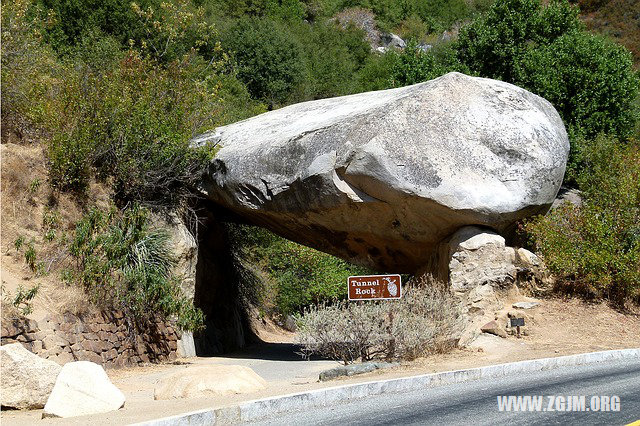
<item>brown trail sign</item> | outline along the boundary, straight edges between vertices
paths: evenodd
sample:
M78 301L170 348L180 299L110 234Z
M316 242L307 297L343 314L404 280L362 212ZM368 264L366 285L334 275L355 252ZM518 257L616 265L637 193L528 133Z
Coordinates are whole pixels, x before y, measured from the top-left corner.
M401 288L401 277L397 274L392 275L353 276L347 279L348 289L348 296L349 300L373 300L396 299L400 299L402 291Z

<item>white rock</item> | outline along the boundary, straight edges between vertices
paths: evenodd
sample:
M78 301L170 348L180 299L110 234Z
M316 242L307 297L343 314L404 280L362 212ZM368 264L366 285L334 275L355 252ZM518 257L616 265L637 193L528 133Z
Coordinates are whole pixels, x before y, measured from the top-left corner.
M162 379L154 389L154 399L159 400L206 397L207 396L246 393L254 392L266 388L266 382L249 367L237 365L208 365L206 366L190 366L174 373Z
M57 377L62 367L56 363L39 357L25 348L19 343L0 346L0 364L2 369L0 393L0 402L2 406L19 409L36 409L44 406L53 388Z
M197 355L195 347L195 343L194 338L192 332L183 331L180 338L177 342L177 355L181 357L194 357Z
M198 253L198 246L194 237L185 224L181 216L176 212L172 212L167 215L153 215L152 217L156 225L169 233L171 254L175 261L173 269L174 274L180 278L180 286L184 295L192 301L195 294L196 268Z
M381 41L386 47L390 47L402 49L406 48L406 42L402 38L397 35L392 33L390 33L381 35Z
M530 251L526 249L522 248L518 248L517 251L519 259L522 262L527 266L540 266L542 263L539 257Z
M494 232L473 226L462 228L441 245L439 258L441 263L438 269L441 278L449 281L452 289L457 292L468 292L480 286L488 290L495 288L506 288L514 283L517 275L517 268L515 264L515 250L510 247L506 247L504 238Z
M535 307L539 305L539 302L526 302L522 301L524 302L518 302L513 304L512 306L513 308L522 309L530 309Z
M484 226L506 236L520 219L547 211L554 200L563 179L569 148L569 141L560 116L549 102L525 90L504 82L450 73L434 80L407 87L295 104L217 129L194 139L193 144L217 144L220 148L202 184L202 191L210 199L242 216L287 238L378 270L413 273L428 263L440 243L463 226L472 225Z
M52 392L44 408L43 417L71 417L109 412L117 410L123 407L125 403L125 396L116 386L112 384L103 368L99 365L88 361L79 361L65 364L59 374Z

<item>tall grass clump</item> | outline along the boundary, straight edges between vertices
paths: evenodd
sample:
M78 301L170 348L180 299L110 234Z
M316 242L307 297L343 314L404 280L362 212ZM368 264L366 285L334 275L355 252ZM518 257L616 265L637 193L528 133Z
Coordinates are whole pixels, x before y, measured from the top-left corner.
M70 253L75 262L74 269L65 271L65 279L81 286L94 304L102 309L122 311L132 327L143 329L154 316L176 320L179 327L184 330L196 331L202 328L204 320L202 312L181 293L180 278L173 273L174 260L171 255L169 237L166 231L153 228L149 225L148 210L138 206L133 206L121 212L114 208L107 212L93 209L77 224L70 247Z

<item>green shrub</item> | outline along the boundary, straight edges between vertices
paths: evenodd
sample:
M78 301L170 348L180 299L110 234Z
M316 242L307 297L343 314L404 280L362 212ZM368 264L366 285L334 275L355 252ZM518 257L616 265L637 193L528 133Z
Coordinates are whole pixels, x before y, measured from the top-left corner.
M220 16L228 18L259 17L268 17L293 22L302 20L306 13L305 3L298 0L197 0L194 3L200 6L206 7L210 15Z
M638 94L639 84L638 75L634 72L631 54L623 47L598 36L583 32L573 32L559 37L548 45L528 50L521 63L521 74L518 82L523 86L550 101L558 111L571 131L592 138L602 132L616 135L621 138L628 137L633 130L637 119L637 111L634 102Z
M150 205L163 206L176 204L190 194L189 187L198 180L202 171L213 154L212 147L189 149L189 139L203 129L214 127L220 105L217 89L211 78L197 79L199 71L207 66L197 55L163 66L131 50L115 69L102 72L79 66L78 78L68 77L63 88L62 105L68 113L69 121L55 132L51 140L49 150L51 179L53 186L65 190L85 190L91 175L96 171L99 177L111 177L116 199L123 203L134 200Z
M36 284L27 289L26 289L20 284L16 290L16 294L13 296L8 292L5 289L4 285L1 286L0 291L2 295L3 311L8 308L23 316L27 316L33 312L33 305L32 307L33 300L39 291L40 285Z
M579 134L592 137L601 132L611 133L621 138L627 137L634 128L637 114L633 105L638 93L638 75L633 71L631 56L624 48L599 37L587 33L578 17L578 10L565 1L554 1L543 7L538 0L498 0L487 13L461 29L456 48L459 60L473 72L481 76L499 79L519 85L551 101L569 128L572 138Z
M226 56L221 50L217 29L205 19L205 10L201 7L195 8L190 0L174 0L169 2L161 2L158 7L142 7L134 3L130 4L132 9L143 26L144 32L138 38L129 40L127 44L130 48L134 46L161 63L167 64L181 61L185 55L199 55L212 65L216 64L216 61L226 61ZM206 71L216 71L216 67L209 67Z
M388 89L393 87L393 73L399 56L393 51L388 51L383 54L378 54L370 55L366 60L364 64L357 74L358 84L358 91L362 92L366 91L381 90Z
M78 45L62 59L56 58L38 36L40 22L28 17L28 2L20 1L2 8L3 30L2 79L3 123L17 117L43 130L48 147L51 185L57 189L84 192L91 177L105 178L112 184L117 201L123 205L132 200L161 207L178 203L191 194L190 188L214 153L211 146L193 150L188 147L191 136L218 125L222 106L218 94L221 82L219 75L226 64L226 58L215 38L212 26L197 22L201 12L193 12L181 2L164 5L159 12L137 9L136 20L153 19L154 32L146 31L146 23L137 42L140 46L122 52L112 37L98 30L83 33ZM161 40L168 54L154 50L154 41Z
M640 301L640 145L636 139L624 144L611 137L600 136L592 141L582 141L575 155L584 164L576 179L584 197L583 205L579 207L568 203L543 217L539 217L525 225L533 242L552 272L558 275L562 286L571 291L582 293L591 297L604 297L621 306L628 300Z
M171 256L168 233L160 229L154 229L149 226L148 211L136 205L122 212L113 209L106 213L94 208L77 224L70 248L70 253L76 261L76 268L71 274L67 271L66 279L81 285L95 305L102 308L123 311L132 324L142 330L155 315L165 318L176 317L178 326L184 330L196 331L202 328L204 319L201 311L195 307L181 292L179 279L172 272L175 261Z
M402 299L389 301L340 302L330 305L311 306L298 317L298 329L297 342L301 345L304 356L317 355L340 360L347 364L359 359L366 361L377 358L411 360L430 353L443 352L455 346L461 318L461 306L451 293L445 289L443 284L430 280L403 287Z
M37 268L37 256L33 241L30 241L27 245L27 247L24 253L24 255L25 261L28 266L32 272L36 272Z
M303 78L304 74L303 53L300 45L295 38L285 26L267 18L263 19L241 19L225 32L223 39L225 48L232 52L237 65L237 76L246 86L252 96L267 103L272 106L284 103Z
M298 85L293 95L293 100L300 100L317 99L351 94L357 91L358 82L357 73L371 53L370 47L364 39L363 32L351 27L343 29L333 22L294 26L293 34L300 43L302 56L301 61L305 68L305 77Z
M38 0L37 4L41 10L41 14L46 16L45 36L48 42L58 51L64 51L73 46L87 34L97 31L113 37L123 47L127 45L130 40L138 40L144 35L144 27L143 23L134 12L131 6L131 2L116 0ZM141 8L156 7L160 5L160 0L137 0L136 2Z
M459 60L481 76L512 82L516 81L523 56L530 49L549 44L562 35L582 28L577 9L572 7L565 1L555 1L546 7L542 7L539 0L497 0L487 13L478 17L472 22L461 29L457 45Z
M59 120L53 112L59 113L60 109L55 107L55 85L62 71L52 50L42 42L42 38L39 28L42 24L36 19L29 19L28 12L31 2L28 0L2 1L2 44L1 65L2 125L12 127L20 133L26 134L32 125Z
M400 87L430 80L452 71L466 72L466 68L458 62L455 56L455 52L451 50L450 46L445 45L434 48L426 52L420 50L415 42L410 42L404 50L398 54L391 73L391 84L396 87Z

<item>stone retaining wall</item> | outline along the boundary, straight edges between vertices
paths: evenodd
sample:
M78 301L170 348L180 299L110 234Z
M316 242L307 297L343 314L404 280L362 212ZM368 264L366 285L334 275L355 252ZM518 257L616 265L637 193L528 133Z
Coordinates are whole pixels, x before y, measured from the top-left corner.
M63 364L67 362L83 360L91 361L102 365L106 368L134 365L143 363L175 360L178 338L175 327L163 321L154 322L147 333L137 335L130 333L123 314L120 312L96 314L84 317L79 317L69 313L47 317L39 322L26 318L2 319L1 344L18 342L34 353L44 358Z

